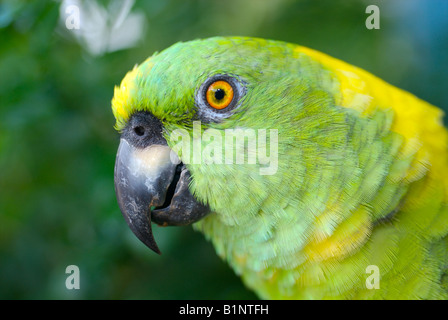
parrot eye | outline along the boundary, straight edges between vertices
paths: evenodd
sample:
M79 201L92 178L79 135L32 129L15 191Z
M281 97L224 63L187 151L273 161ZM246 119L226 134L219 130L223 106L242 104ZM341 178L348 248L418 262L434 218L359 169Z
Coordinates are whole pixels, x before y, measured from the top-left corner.
M239 78L228 75L214 75L205 81L200 87L196 94L196 104L198 108L198 112L203 121L218 121L231 115L230 111L236 108L240 99L246 92L244 84Z
M234 97L234 91L231 85L227 82L223 80L219 80L210 84L207 89L206 94L206 99L208 103L212 108L220 110L225 108L229 106L232 101Z

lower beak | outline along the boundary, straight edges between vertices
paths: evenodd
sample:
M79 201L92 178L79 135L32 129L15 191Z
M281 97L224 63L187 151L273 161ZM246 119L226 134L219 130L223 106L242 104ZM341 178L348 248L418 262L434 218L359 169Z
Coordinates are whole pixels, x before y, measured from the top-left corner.
M161 225L186 225L197 221L209 212L208 207L198 202L189 191L188 186L191 178L188 169L182 164L177 156L168 146L154 144L144 148L138 148L131 145L127 140L122 138L118 150L115 167L115 189L120 210L129 226L136 236L146 245L155 252L161 254L152 233L151 220Z

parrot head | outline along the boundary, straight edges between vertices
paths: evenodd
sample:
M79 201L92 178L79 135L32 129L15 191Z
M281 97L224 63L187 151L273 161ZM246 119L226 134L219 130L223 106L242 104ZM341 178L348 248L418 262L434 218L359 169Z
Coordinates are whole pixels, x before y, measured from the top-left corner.
M152 235L151 222L164 226L191 224L213 242L217 254L227 261L248 287L253 289L263 298L297 298L358 297L372 297L373 290L366 288L366 267L381 266L381 288L390 288L373 294L383 297L383 293L395 297L396 288L402 288L402 271L407 273L405 286L414 286L407 296L420 296L427 283L438 283L446 264L438 270L428 244L429 239L441 239L446 236L446 185L439 174L446 169L446 149L447 133L441 124L442 111L408 93L390 85L363 70L305 47L272 40L236 37L216 37L176 44L152 56L128 73L114 92L112 108L121 137L115 165L115 189L120 208L128 224L137 237L155 252L161 253ZM416 261L410 270L402 258L408 253ZM427 277L430 266L435 268L431 279Z
M324 126L328 122L327 130L337 125L337 113L329 107L330 98L322 91L310 89L316 81L311 80L313 63L298 59L294 46L262 39L217 37L176 44L152 56L128 73L115 89L112 106L117 128L121 135L115 168L115 189L120 208L128 224L137 237L155 252L160 252L152 235L151 221L161 225L189 225L211 214L227 225L250 225L253 218L259 215L261 206L265 212L282 204L281 193L301 184L306 170L303 162L316 160L297 148L290 152L296 138L288 133L302 130L296 125L302 121L304 133L315 132L309 136L303 136L308 141L318 140L319 133L326 135L328 131L313 130L316 126ZM316 113L326 115L317 123L306 120L315 118ZM329 138L326 143L338 144ZM301 107L307 102L306 111ZM313 144L306 144L310 150Z

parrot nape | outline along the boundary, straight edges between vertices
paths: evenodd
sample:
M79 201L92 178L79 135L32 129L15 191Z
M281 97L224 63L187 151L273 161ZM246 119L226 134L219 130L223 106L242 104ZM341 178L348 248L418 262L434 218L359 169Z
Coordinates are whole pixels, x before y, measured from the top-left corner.
M129 226L139 239L154 251L160 252L151 232L151 222L161 225L191 225L213 243L218 255L228 263L247 286L263 299L448 299L448 134L443 125L441 110L409 93L395 87L361 69L306 47L278 41L244 37L215 37L176 44L152 56L128 73L114 92L112 108L121 137L115 165L115 189L120 208ZM367 284L372 265L380 275L375 288Z

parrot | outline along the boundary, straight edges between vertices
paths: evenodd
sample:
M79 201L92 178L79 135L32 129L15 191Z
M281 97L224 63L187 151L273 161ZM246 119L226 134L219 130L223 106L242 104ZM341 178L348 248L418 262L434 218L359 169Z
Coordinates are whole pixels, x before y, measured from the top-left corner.
M114 185L118 205L128 225L137 238L156 253L161 253L152 233L152 224L163 226L191 226L211 242L216 253L257 297L267 300L386 299L448 299L448 132L444 126L442 110L408 92L386 82L365 70L311 48L283 41L237 36L217 36L176 43L151 56L128 72L114 90L111 104L117 130L120 136L114 171Z

